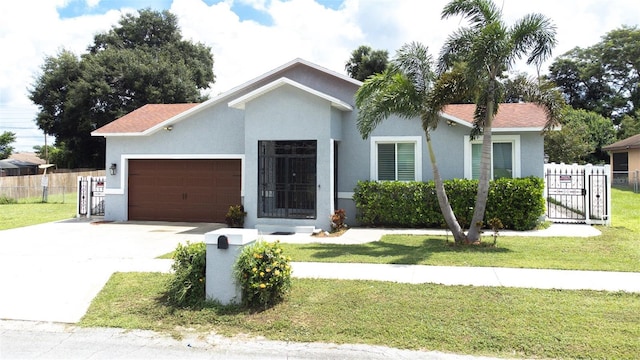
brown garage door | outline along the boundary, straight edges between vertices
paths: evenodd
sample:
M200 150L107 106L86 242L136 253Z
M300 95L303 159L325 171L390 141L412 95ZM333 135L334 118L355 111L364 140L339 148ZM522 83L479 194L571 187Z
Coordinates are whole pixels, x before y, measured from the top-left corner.
M128 197L128 216L130 220L175 221L200 222L224 222L225 215L230 205L240 204L241 198L241 161L233 159L215 160L129 160Z

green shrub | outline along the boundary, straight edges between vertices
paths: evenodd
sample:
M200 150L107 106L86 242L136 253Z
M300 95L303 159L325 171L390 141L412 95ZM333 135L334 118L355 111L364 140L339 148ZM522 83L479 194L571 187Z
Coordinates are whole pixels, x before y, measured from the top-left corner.
M243 205L231 205L228 210L225 217L225 221L228 226L232 228L242 228L244 225L244 221L247 214L244 210Z
M242 304L251 308L267 308L283 300L290 290L291 278L291 272L290 259L283 254L282 249L279 242L271 243L262 241L258 241L250 245L244 247L235 264L235 275L237 283L241 286Z
M187 242L186 246L179 243L173 255L174 262L172 266L174 273L168 285L167 298L170 304L180 306L190 306L198 304L205 300L206 248L204 242L192 243Z
M360 181L356 187L354 197L357 210L356 219L361 225L370 226L437 228L444 226L444 222L437 199L434 182L384 182ZM543 196L544 184L542 179L533 177L513 179L502 179L491 181L484 223L488 225L488 219L499 218L506 229L527 230L534 229L544 211L544 201ZM444 180L444 186L453 210L461 226L468 229L472 218L478 181L465 179Z
M6 195L0 195L0 205L12 204L16 204L17 202L17 200Z

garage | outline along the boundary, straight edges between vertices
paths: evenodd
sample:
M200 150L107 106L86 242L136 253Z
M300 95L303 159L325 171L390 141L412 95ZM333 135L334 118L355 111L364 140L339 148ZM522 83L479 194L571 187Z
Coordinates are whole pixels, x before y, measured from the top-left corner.
M128 220L167 221L196 222L224 222L229 206L241 204L241 159L129 159L128 191Z

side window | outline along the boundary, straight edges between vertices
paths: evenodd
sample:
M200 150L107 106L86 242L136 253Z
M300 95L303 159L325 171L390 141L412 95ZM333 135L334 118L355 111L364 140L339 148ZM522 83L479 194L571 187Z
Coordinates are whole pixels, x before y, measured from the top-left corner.
M518 135L494 135L492 145L491 172L491 179L508 178L520 177L520 169L516 165L518 161L516 157L518 153L520 139ZM465 148L465 178L479 179L480 173L481 150L482 144L481 140L476 140L470 141L469 137L465 135L465 143L469 144Z
M421 137L374 137L372 140L371 153L372 151L371 172L371 179L381 181L410 181L421 180Z

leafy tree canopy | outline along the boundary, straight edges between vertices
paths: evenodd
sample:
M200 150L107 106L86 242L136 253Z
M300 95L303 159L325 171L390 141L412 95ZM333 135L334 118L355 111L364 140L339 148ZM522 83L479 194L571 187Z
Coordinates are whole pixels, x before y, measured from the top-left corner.
M92 131L148 103L175 103L200 102L206 99L201 92L214 82L213 65L213 56L210 48L200 43L195 44L182 39L176 16L167 11L159 12L144 8L137 16L129 14L122 17L119 24L106 33L97 34L85 54L78 56L64 49L55 56L46 57L40 72L30 90L30 98L39 108L36 123L43 131L56 137L56 146L64 143L61 162L70 167L104 167L104 139L89 136Z
M568 106L563 110L562 119L562 126L561 130L548 132L545 137L545 152L549 157L549 161L558 163L562 162L567 163L602 163L610 158L601 148L615 141L615 129L610 120L594 112L588 111L581 109L574 109Z
M585 49L577 47L557 58L550 67L549 79L557 84L561 89L569 104L575 108L583 109L596 112L604 117L611 118L618 125L625 115L634 116L635 111L640 105L640 28L623 26L603 36L601 41L594 45Z
M12 155L14 148L10 145L15 142L16 138L16 134L12 132L4 131L0 136L0 160L5 159Z
M372 75L382 73L388 65L388 52L385 50L374 50L370 47L364 45L359 47L351 53L351 57L345 65L345 69L349 76L360 81L364 81Z

